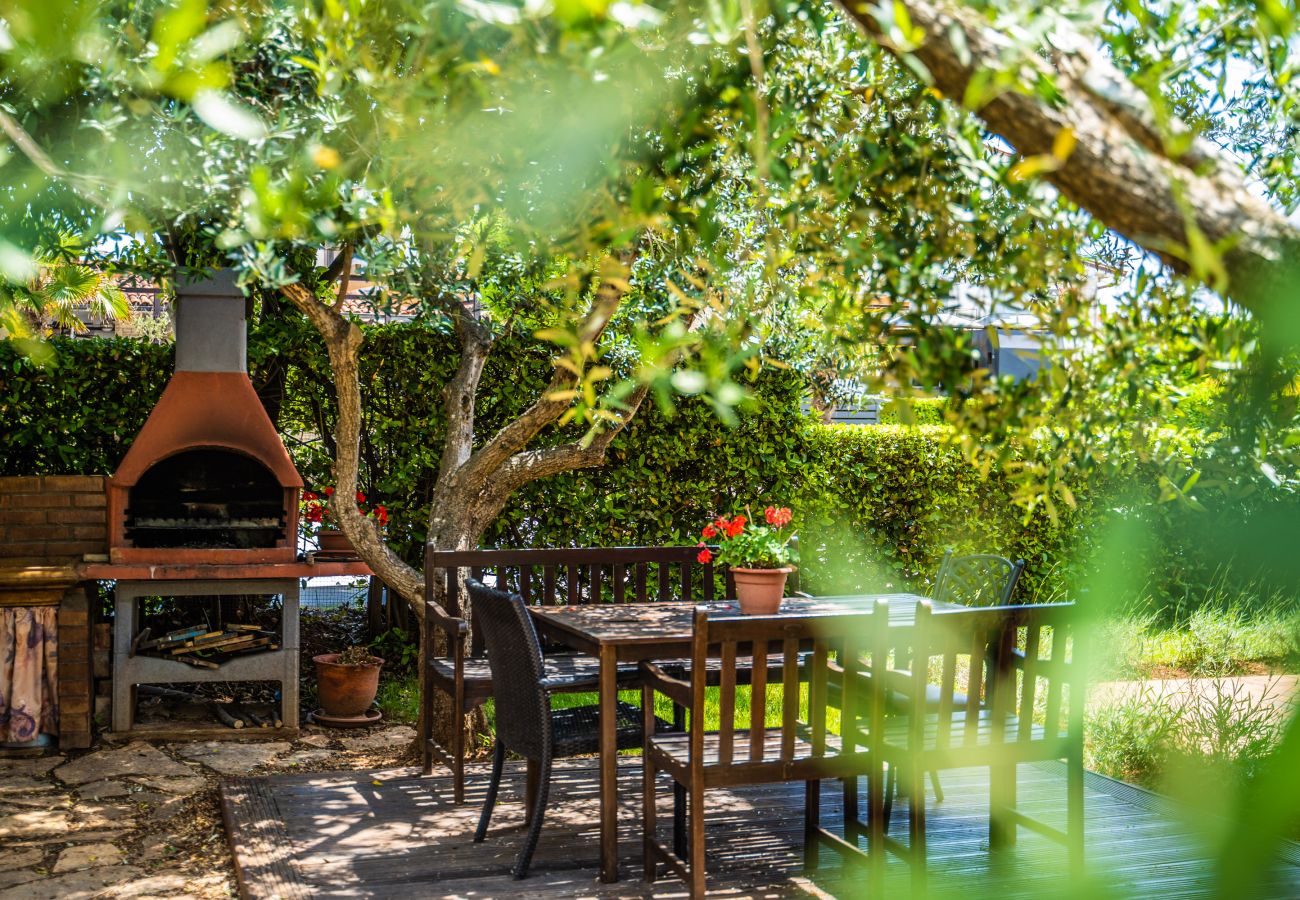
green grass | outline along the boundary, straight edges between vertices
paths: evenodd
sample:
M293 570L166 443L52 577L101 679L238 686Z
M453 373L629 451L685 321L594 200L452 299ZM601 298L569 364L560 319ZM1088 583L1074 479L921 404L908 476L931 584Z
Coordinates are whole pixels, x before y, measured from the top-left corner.
M420 703L420 684L416 673L406 673L391 675L386 673L381 677L376 703L387 721L392 723L414 725L418 722Z
M782 684L768 684L764 706L765 727L781 726L782 720ZM752 689L742 686L736 688L735 711L735 728L744 730L749 727L752 704ZM705 727L711 730L718 729L721 720L720 688L707 688L705 698ZM552 701L553 708L559 709L598 702L598 694L593 693L556 694ZM672 721L672 702L667 698L657 694L655 711L657 716L666 721ZM805 683L800 685L800 715L806 722L809 686ZM618 698L635 706L640 707L641 695L639 691L621 691ZM837 732L839 725L839 709L829 708L827 714L827 728ZM485 706L489 727L495 727L495 710L490 700Z
M1300 671L1300 605L1291 597L1279 592L1265 593L1248 586L1233 593L1221 580L1194 598L1182 597L1176 602L1157 603L1149 598L1124 615L1102 622L1097 639L1097 677L1104 679L1139 679L1162 675L1219 676L1245 673L1263 667L1273 671Z

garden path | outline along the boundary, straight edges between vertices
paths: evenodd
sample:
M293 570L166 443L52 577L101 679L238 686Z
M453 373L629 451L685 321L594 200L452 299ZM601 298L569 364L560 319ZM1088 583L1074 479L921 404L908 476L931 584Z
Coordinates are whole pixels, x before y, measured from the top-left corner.
M218 778L267 771L292 772L349 769L398 763L414 744L414 730L403 725L349 733L308 727L296 743L219 741L161 744L137 741L124 745L105 744L86 753L30 758L0 758L0 900L61 900L90 896L110 898L169 897L228 898L235 893L234 874L217 803Z
M1143 694L1178 702L1197 696L1203 702L1211 701L1222 694L1244 703L1248 700L1254 704L1266 703L1283 712L1300 698L1300 675L1251 675L1216 678L1181 678L1102 682L1093 686L1089 698L1089 705L1094 707L1111 705L1125 698Z

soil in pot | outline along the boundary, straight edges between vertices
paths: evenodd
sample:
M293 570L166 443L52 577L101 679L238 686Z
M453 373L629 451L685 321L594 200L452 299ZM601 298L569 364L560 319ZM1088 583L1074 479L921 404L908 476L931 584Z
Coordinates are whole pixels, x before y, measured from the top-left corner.
M372 706L377 693L379 676L384 660L378 657L371 657L374 664L369 666L341 665L337 663L338 653L329 653L313 657L317 675L317 690L319 703L326 714L333 717L353 717L362 715Z

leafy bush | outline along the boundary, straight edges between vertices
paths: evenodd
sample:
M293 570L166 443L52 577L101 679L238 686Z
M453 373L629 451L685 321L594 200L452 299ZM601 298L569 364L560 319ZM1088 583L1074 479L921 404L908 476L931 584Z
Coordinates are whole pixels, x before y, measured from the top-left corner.
M1171 746L1171 738L1179 721L1177 711L1166 697L1148 689L1121 698L1117 703L1103 706L1089 715L1085 735L1085 763L1089 768L1114 778L1139 784L1154 786L1165 769Z
M944 425L944 413L947 407L948 398L939 398L921 398L906 400L892 400L881 403L877 424L886 425Z
M1178 693L1145 687L1094 707L1089 713L1085 737L1085 765L1108 776L1158 789L1174 778L1182 782L1186 792L1188 779L1195 779L1201 792L1221 791L1223 780L1249 780L1279 744L1287 716L1287 706L1279 701L1274 683L1257 696L1238 683L1218 679L1194 683Z
M169 377L173 358L173 348L129 339L59 340L50 342L55 355L53 364L41 367L16 352L9 342L0 340L0 466L2 475L93 474L112 472L155 405Z
M1026 519L1001 473L982 474L967 463L944 426L824 426L800 411L807 385L792 369L768 369L749 382L754 399L736 428L724 429L705 400L682 399L672 414L647 406L612 446L605 467L548 478L521 489L484 537L487 545L695 543L697 523L719 514L739 512L745 502L795 507L805 583L812 591L894 587L926 590L944 549L991 551L1028 561L1018 597L1040 600L1077 598L1081 570L1116 569L1159 573L1150 613L1164 625L1186 621L1177 605L1214 580L1203 547L1234 520L1215 509L1210 515L1156 500L1150 487L1123 501L1075 489L1081 503L1054 522L1040 512ZM60 366L41 371L0 343L0 475L112 472L170 376L171 348L129 340L55 341ZM440 390L456 364L455 339L434 323L367 326L361 375L365 416L362 445L362 485L368 496L389 509L389 539L403 558L419 563L444 427ZM275 318L250 330L250 371L305 480L312 485L330 484L330 437L337 414L322 342L303 322ZM481 434L490 434L519 412L543 387L549 374L549 349L526 335L507 335L496 346L485 369L477 418ZM1090 525L1115 516L1153 537L1142 546L1130 541L1112 550L1090 542ZM945 400L918 400L911 407L920 421L939 421Z

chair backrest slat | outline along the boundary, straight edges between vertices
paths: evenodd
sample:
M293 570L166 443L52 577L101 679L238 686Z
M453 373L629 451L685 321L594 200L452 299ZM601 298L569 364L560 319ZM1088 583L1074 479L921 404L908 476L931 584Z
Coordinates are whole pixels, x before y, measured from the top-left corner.
M794 758L796 727L801 705L798 665L798 640L788 637L783 641L782 664L782 723L781 756L782 760L790 760Z
M812 669L809 679L809 718L811 726L812 752L815 757L824 756L826 747L826 715L818 715L815 710L827 708L828 704L829 646L825 639L816 639L813 646Z
M1027 739L1032 728L1033 716L1038 691L1037 678L1039 667L1039 654L1040 630L1032 627L1025 629L1026 633L1021 682L1021 701L1018 714L1020 719L1019 728L1019 739Z
M539 601L539 605L556 605L556 566L552 564L542 566L543 593Z
M1044 720L1045 726L1049 729L1060 729L1060 714L1066 681L1065 654L1066 636L1053 629L1050 636L1047 667L1052 674L1048 681Z
M647 562L641 561L635 565L635 602L641 603L647 601Z
M978 627L978 623L969 636L969 653L968 684L965 711L965 727L964 744L975 745L979 724L979 715L984 693L985 664L987 633L985 629Z
M626 601L625 591L626 585L626 568L624 564L616 562L613 566L613 592L614 590L613 602L621 604Z
M766 639L757 639L752 644L752 664L750 716L749 731L751 762L762 761L764 757L766 728L766 708L768 673L768 644Z
M603 575L604 566L594 565L590 567L591 581L591 593L588 602L593 603L600 603L601 599Z
M940 749L946 749L951 745L953 714L955 702L957 659L958 654L950 647L942 656L940 681L939 716L937 725L936 746Z
M726 641L721 646L721 663L719 691L719 763L724 766L732 764L735 723L736 671L737 646L735 641Z

